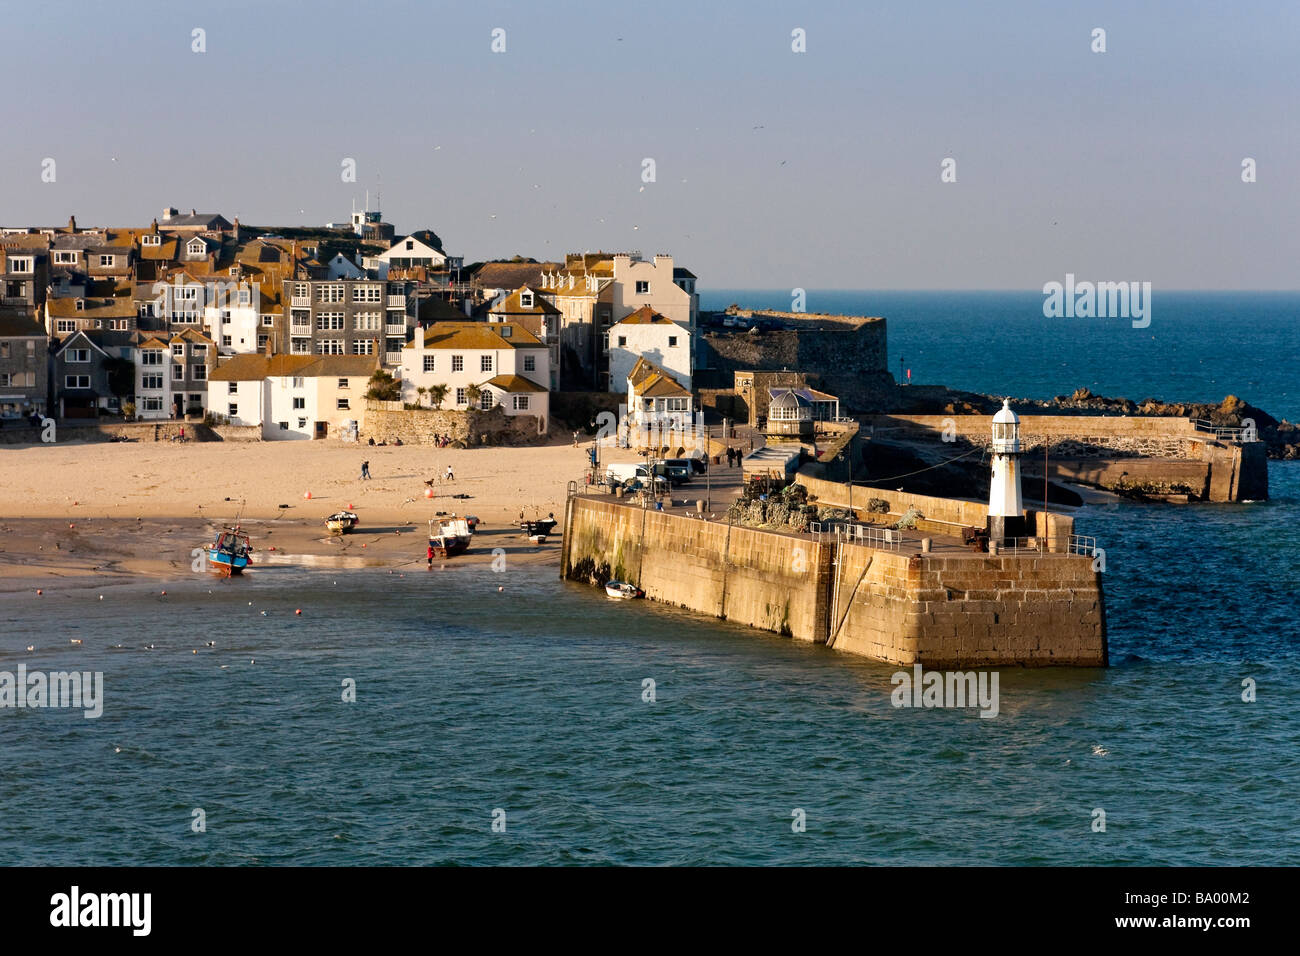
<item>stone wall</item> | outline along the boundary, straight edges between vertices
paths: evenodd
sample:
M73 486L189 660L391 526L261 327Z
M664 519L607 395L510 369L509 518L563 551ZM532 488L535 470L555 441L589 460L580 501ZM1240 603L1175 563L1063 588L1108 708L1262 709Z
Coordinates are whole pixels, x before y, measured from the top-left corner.
M631 582L645 590L647 598L807 641L824 641L826 626L824 595L830 567L830 547L799 537L698 520L591 498L570 497L566 517L563 568L565 576L587 580L594 572L598 580L618 579Z
M760 332L732 331L704 331L700 338L700 383L722 387L732 382L736 371L765 371L796 370L818 378L818 388L836 395L841 401L842 411L879 412L895 406L897 387L887 370L886 321L882 318L816 316L798 313L753 313L779 317L799 327Z
M900 665L920 664L940 670L976 666L1108 666L1102 585L1089 557L1073 555L1019 556L894 555L857 545L843 545L841 577L835 619L839 623L832 647Z
M947 668L982 666L1107 666L1103 588L1089 556L1071 555L910 554L726 525L632 507L600 499L571 496L566 507L562 571L564 578L602 583L610 578L629 581L644 589L648 598L889 663Z
M398 409L398 403L368 401L360 440L364 443L370 438L391 443L399 437L404 444L434 444L437 435L445 435L470 447L485 445L520 445L544 442L548 436L538 434L538 417L529 415L509 416L500 405L488 411L468 410Z
M115 438L124 438L139 442L167 441L184 429L186 437L196 441L211 441L222 440L214 430L200 421L179 421L167 420L129 423L110 419L97 424L71 423L78 420L62 420L56 422L55 438L57 443L80 442L107 442ZM0 429L0 444L40 444L43 429L24 424L13 424Z
M1021 420L1020 434L1022 447L1026 452L1041 448L1045 439L1052 441L1052 454L1059 452L1065 457L1077 457L1080 450L1102 450L1112 457L1119 455L1184 459L1199 459L1206 434L1197 431L1189 418L1026 415ZM977 443L987 443L991 436L991 415L876 415L869 419L876 435L887 440L895 432L932 435L937 442L951 421L950 433Z

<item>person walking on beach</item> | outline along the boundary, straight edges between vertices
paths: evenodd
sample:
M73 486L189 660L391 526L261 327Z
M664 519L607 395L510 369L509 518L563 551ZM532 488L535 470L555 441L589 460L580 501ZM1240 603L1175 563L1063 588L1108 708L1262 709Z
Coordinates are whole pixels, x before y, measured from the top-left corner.
M579 441L579 433L576 429L573 433L573 447L578 447Z
M428 569L432 569L432 563L434 556L434 551L433 546L430 542L427 549L427 555Z
M445 480L450 481L454 481L454 475L452 466L449 464L446 469Z
M362 462L361 469L361 480L370 480L371 478L368 459Z

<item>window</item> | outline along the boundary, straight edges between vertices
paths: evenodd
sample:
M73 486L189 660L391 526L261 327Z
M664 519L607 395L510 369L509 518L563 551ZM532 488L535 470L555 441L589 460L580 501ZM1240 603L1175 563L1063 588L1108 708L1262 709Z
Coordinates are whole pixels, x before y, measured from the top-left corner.
M278 423L279 430L284 431L288 430L288 421L283 421Z
M141 240L142 246L161 246L161 235L144 235Z
M344 349L344 342L340 339L317 340L317 354L330 355L340 355L345 354Z
M11 387L12 377L10 373L0 373L0 387Z
M228 403L228 416L232 418L237 417L239 413L238 409L238 405L235 403Z
M482 355L480 361L480 370L483 372L491 372L493 369L493 356L489 354L490 355Z
M500 330L500 335L504 338L510 338L512 335L513 327L507 324L502 326Z
M54 251L54 264L75 264L77 260L77 253L74 251Z
M350 386L348 378L339 378L337 386L340 389L348 389Z
M292 378L292 388L297 389L302 389L305 385L305 378L300 376Z
M229 335L222 335L222 346L227 348L232 346L232 337Z
M171 345L171 352L173 356L179 357L183 358L185 350L184 344L175 343Z
M670 398L666 400L666 410L672 412L684 412L688 410L688 399L684 398Z
M189 403L192 405L198 405L202 404L204 396L201 394L189 394Z
M467 404L466 392L465 388L456 388L456 403L458 406Z
M115 256L111 255L99 255L99 266L112 268L115 264Z
M194 344L191 348L193 356L197 358L206 357L206 344Z
M353 340L353 355L368 355L373 354L374 340L369 339L361 340Z
M173 381L183 381L185 377L185 366L177 364L172 366L171 377Z
M228 324L231 320L231 314L230 310L220 310L220 324Z
M310 339L304 338L291 338L291 354L296 354L303 355L311 353L310 346Z
M251 304L251 290L241 287L238 291L237 304L245 306Z
M677 347L678 340L678 336L668 336L668 348Z
M59 319L56 323L57 332L60 334L71 333L76 330L76 324L75 320Z
M34 272L34 259L29 257L27 258L13 258L9 259L9 271L13 274L29 274Z
M90 388L90 377L87 375L67 375L65 378L65 387L71 389L86 389Z
M110 319L109 326L110 330L119 331L128 331L128 323L126 319Z
M297 420L297 425L298 429L305 429L307 426L307 419L304 417L299 417Z
M512 408L517 411L522 410L527 410L529 407L529 395L514 395L512 398Z
M81 364L90 362L90 349L72 349L68 351L66 361L70 363L77 363Z
M153 411L157 412L163 410L163 397L155 396L150 397L143 397L141 401L141 406L144 411Z
M8 359L10 356L10 342L0 342L0 359Z
M354 286L352 300L356 302L378 303L382 301L382 287L377 285L369 285L365 286Z
M649 294L649 282L646 280L637 280L635 286L636 294L641 295Z
M344 301L344 295L345 287L341 284L332 284L328 285L322 285L319 289L318 301L328 303L336 303Z
M379 331L380 327L380 313L376 312L359 312L353 314L353 319L354 329L358 331Z
M162 365L163 354L161 350L155 349L141 350L141 364L145 366L155 366Z
M459 372L464 370L464 357L461 355L452 355L452 372Z
M237 394L238 390L238 381L230 381L228 384L228 394Z
M618 347L622 348L626 347L627 341L626 336L618 336Z
M78 298L75 303L75 309L78 311L84 311L85 307L84 299Z
M257 338L257 347L259 352L264 351L269 340L269 336L265 334L259 334Z
M261 317L261 323L263 327L273 327L274 323L274 316L271 314L263 314Z
M414 242L408 238L405 242L405 251L413 251L414 247Z
M425 355L423 358L423 372L430 373L435 371L435 355Z
M349 399L345 397L337 398L337 410L350 410L349 403Z
M200 364L192 366L192 378L196 381L203 381L207 379L207 369L206 365Z
M321 331L336 330L342 330L344 327L344 313L340 312L323 312L316 315L316 328Z
M522 308L534 308L533 293L530 291L521 293L520 298L520 304Z
M152 303L144 302L138 304L138 316L141 318L147 318L153 315Z
M294 410L305 410L305 397L294 397L292 406Z
M536 371L536 357L531 355L527 355L523 357L523 370L526 372Z
M495 405L495 396L493 392L486 388L481 391L480 398L480 408L484 410L489 410Z

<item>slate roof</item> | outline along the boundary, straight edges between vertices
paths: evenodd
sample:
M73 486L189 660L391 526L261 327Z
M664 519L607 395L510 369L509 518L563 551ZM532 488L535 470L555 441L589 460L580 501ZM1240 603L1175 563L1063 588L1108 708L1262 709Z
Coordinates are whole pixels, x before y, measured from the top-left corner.
M506 348L543 348L547 347L539 339L518 323L438 322L430 326L424 333L424 344L426 349L488 350ZM508 337L502 334L502 330L507 328L511 330Z

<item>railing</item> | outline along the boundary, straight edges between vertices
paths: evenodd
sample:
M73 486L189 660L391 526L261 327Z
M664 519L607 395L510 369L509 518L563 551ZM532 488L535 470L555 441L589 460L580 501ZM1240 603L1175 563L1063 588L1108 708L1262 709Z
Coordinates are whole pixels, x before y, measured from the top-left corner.
M386 334L404 335L407 331L407 327L404 323L400 324L394 324L390 323L386 325L385 330Z
M1211 434L1217 439L1235 442L1252 441L1257 441L1257 430L1251 427L1217 426L1206 420L1197 419L1192 421L1196 430Z
M821 542L832 538L837 542L858 544L884 550L899 551L904 537L899 530L845 522L812 522L808 530Z
M998 553L1014 555L1025 553L1042 554L1047 553L1047 539L1043 537L1012 537L996 542L990 541L990 548L996 546Z
M291 299L291 307L304 307L309 308L311 304L310 296L293 296Z
M402 359L402 352L384 352L384 362L389 365L400 366Z
M389 295L387 298L387 308L405 308L406 302L406 295Z
M1087 536L1081 536L1072 534L1068 538L1065 553L1083 555L1094 557L1098 551L1095 537Z

